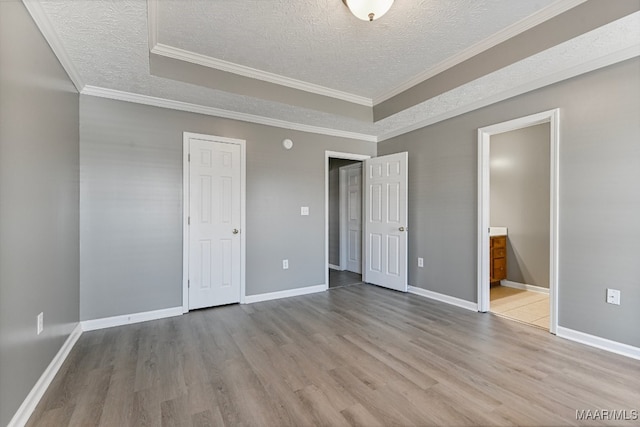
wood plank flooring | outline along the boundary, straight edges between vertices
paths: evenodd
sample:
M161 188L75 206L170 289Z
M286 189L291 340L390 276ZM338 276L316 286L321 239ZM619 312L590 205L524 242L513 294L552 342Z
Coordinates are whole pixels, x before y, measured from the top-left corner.
M364 284L355 284L316 294L248 305L235 305L197 311L178 317L84 333L79 340L30 419L28 426L322 426L547 425L638 425L638 421L576 421L576 409L638 410L640 405L640 362L556 337L544 331L488 314L476 313L409 294L400 293Z
M490 311L501 316L514 320L542 328L549 331L549 295L545 294L498 285L490 288Z
M342 271L331 269L329 269L329 288L334 288L338 287L351 285L359 283L362 283L362 275L360 274L351 272L346 270Z

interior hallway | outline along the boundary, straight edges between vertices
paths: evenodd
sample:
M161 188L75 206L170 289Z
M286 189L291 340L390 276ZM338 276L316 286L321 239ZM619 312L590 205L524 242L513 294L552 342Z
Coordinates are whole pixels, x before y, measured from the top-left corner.
M549 295L541 293L518 289L497 285L490 288L490 311L495 314L499 315L506 318L549 330Z
M362 283L362 275L360 274L351 272L346 270L342 271L331 269L329 269L329 287L330 289L338 287L346 286L359 283Z

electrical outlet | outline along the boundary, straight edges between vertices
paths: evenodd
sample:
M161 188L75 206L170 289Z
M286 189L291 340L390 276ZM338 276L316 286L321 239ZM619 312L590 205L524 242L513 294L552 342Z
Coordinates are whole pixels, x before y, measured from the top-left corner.
M37 315L37 333L38 335L42 333L44 326L43 312L42 312Z
M286 270L287 269L289 268L289 264L288 259L284 259L282 262L282 268Z
M418 257L418 267L424 267L424 259L422 257Z
M309 214L309 207L305 206L301 207L301 215L304 216L308 216Z
M619 290L607 288L607 292L606 301L607 303L616 305L620 305L621 293Z

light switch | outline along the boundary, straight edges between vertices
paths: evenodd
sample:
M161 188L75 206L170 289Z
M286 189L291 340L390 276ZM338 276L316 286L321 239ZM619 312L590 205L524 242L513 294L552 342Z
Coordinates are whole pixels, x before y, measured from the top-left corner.
M304 206L302 207L301 208L301 215L304 216L308 216L309 214L309 207Z

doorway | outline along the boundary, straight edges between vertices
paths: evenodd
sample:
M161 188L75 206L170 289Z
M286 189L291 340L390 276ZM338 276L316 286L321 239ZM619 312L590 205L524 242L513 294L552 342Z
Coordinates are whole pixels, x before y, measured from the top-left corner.
M329 162L331 158L363 161L362 190L362 263L363 282L403 292L408 292L408 264L408 152L402 152L371 158L365 155L325 151L325 290L329 285Z
M227 138L184 132L183 141L183 311L242 302L245 292L245 141Z
M362 282L362 214L363 210L362 165L363 160L353 158L337 157L329 157L327 171L327 190L328 220L327 238L328 244L328 289L345 286Z
M478 291L479 311L490 311L499 315L547 329L554 334L557 327L557 248L558 188L558 126L559 112L557 109L479 129L478 175Z

